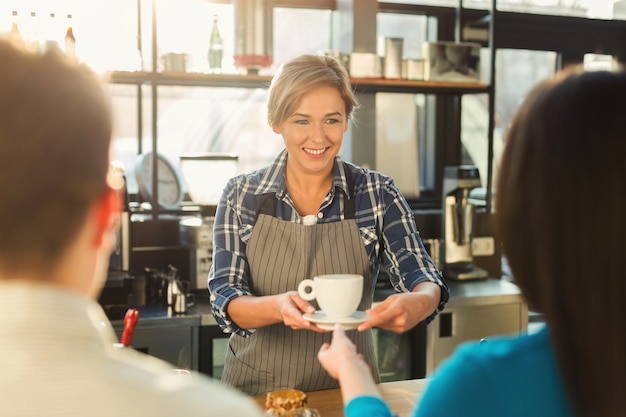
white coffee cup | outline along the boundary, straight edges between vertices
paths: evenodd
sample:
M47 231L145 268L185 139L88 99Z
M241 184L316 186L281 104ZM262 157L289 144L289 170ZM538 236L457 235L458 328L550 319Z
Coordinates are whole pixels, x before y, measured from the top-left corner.
M361 275L349 274L329 274L316 276L312 279L306 279L301 282L298 287L298 292L301 297L308 301L316 299L320 308L327 317L332 318L343 318L351 316L357 309L362 297L363 287L363 278Z

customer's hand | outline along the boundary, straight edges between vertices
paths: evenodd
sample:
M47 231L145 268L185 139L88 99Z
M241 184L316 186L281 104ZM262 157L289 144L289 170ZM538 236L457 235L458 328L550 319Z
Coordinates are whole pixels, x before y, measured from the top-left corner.
M363 362L363 356L357 352L356 347L347 336L341 324L336 324L334 328L331 343L324 343L321 347L318 353L318 359L326 371L335 379L339 379L339 369L350 362Z
M364 360L362 355L357 352L356 347L347 336L341 324L336 324L334 328L331 343L324 343L321 347L318 353L318 359L324 369L328 372L330 376L338 380L341 388L343 402L346 404L354 398L358 396L366 395L380 397L380 394L377 389L369 367Z

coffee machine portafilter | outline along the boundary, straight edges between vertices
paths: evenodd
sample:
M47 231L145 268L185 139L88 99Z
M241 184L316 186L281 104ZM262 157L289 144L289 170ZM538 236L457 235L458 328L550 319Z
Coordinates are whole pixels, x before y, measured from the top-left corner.
M473 225L475 210L475 205L470 202L469 196L471 190L482 185L477 167L467 165L459 166L445 166L442 195L442 232L443 240L442 261L444 277L459 280L487 278L488 272L475 266L472 251Z

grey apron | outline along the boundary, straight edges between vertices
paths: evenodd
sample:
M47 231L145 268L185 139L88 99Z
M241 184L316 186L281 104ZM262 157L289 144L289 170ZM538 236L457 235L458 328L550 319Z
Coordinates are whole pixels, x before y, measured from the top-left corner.
M307 226L275 218L276 196L267 193L259 204L258 217L246 251L250 270L252 293L261 296L296 291L300 280L321 274L334 273L362 274L364 278L363 297L359 306L359 311L371 307L373 297L373 284L369 260L354 217L354 198L344 198L344 221ZM233 334L230 338L222 377L222 381L250 395L259 395L278 388L292 388L308 391L328 389L339 387L337 381L330 377L317 361L317 353L324 342L331 342L331 333L318 333L306 330L294 330L280 323L257 329L250 337L246 338ZM375 357L371 331L348 330L348 335L371 368L377 382L379 378ZM351 175L346 166L350 195L354 195Z

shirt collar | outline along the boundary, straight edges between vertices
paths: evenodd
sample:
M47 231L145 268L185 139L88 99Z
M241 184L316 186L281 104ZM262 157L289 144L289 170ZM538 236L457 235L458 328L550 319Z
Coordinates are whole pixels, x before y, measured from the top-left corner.
M286 187L285 174L288 152L284 149L262 175L259 187L255 190L255 195L271 193L276 193L280 199L287 193ZM339 187L345 194L349 196L348 188L345 171L345 166L339 155L336 155L333 170L333 187Z

